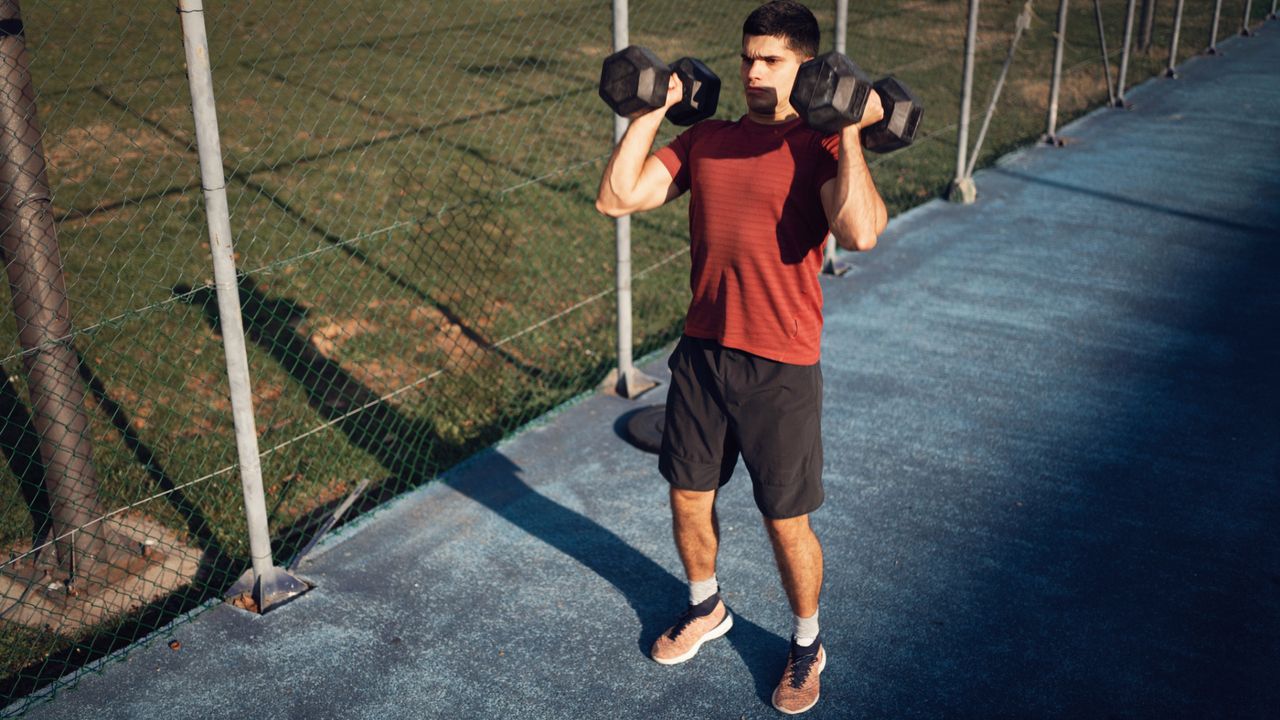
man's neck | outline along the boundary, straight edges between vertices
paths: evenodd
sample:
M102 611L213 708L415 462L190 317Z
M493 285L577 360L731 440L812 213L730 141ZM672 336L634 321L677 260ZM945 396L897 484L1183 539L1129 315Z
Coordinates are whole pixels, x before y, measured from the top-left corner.
M767 125L775 125L785 123L798 118L798 113L792 108L788 106L785 110L780 110L770 114L759 113L748 110L747 117L757 123Z

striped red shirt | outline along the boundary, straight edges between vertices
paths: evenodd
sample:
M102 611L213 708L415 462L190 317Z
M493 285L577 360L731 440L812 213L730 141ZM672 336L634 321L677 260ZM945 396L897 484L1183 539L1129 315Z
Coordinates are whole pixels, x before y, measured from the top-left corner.
M708 119L693 126L656 153L682 190L690 190L691 298L684 333L784 363L810 365L819 362L823 298L818 279L823 257L822 245L829 228L818 190L837 173L838 135L822 136L797 120L766 126L745 117L735 122Z

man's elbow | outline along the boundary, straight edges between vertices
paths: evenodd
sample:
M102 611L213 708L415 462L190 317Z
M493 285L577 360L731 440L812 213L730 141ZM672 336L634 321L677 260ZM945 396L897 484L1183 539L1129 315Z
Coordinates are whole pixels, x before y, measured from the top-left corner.
M843 231L833 230L837 245L846 251L861 252L869 251L876 246L879 233L869 228L853 228Z
M876 246L879 236L887 227L888 219L886 210L881 206L872 219L864 218L858 222L835 223L831 224L831 231L835 238L838 246L847 251L863 252L871 250Z
M598 212L606 216L613 218L623 217L629 212L617 202L613 200L608 200L602 197L597 197L595 203L595 207Z

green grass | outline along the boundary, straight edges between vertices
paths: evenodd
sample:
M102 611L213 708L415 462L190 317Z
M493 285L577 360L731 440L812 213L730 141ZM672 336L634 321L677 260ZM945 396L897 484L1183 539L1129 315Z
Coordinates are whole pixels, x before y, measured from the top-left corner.
M301 547L320 516L365 476L378 486L362 508L421 482L598 382L613 365L613 227L591 205L612 136L611 116L594 91L601 61L611 44L608 4L583 0L555 2L373 0L360 3L268 3L212 3L207 16L245 319L267 498L279 562ZM90 431L103 508L130 506L179 531L206 552L205 571L193 588L74 640L5 624L0 656L5 698L17 697L139 636L224 589L247 559L243 514L229 411L178 19L170 4L23 3L78 350L97 386ZM906 151L872 159L877 184L895 214L940 194L954 173L965 3L914 1L852 4L848 44L850 55L875 76L894 71L923 97L928 109L920 140ZM726 81L719 117L736 118L745 111L736 83L740 24L753 1L686 2L632 2L631 39L668 58L700 56ZM654 350L678 333L687 298L686 202L634 218L635 315L637 352ZM1056 4L1042 3L1023 41L980 159L981 166L1043 133ZM1069 24L1061 124L1105 100L1091 3L1075 3ZM974 133L1004 55L1020 1L984 2L975 78ZM32 521L16 475L0 483L0 539L15 552L31 541ZM1131 85L1163 68L1172 3L1160 3L1154 51L1133 58ZM1182 57L1200 50L1207 41L1209 7L1187 6ZM12 323L0 330L0 351L17 397L27 398ZM1109 46L1120 46L1123 3L1105 4ZM1224 3L1222 38L1238 25L1241 3ZM814 3L825 29L834 21L829 5ZM677 130L664 125L661 143Z

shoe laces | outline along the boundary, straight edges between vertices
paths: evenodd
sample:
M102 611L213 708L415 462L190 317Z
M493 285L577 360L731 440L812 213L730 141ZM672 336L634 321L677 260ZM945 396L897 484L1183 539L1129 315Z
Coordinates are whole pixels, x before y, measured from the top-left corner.
M812 652L797 653L793 650L790 669L791 673L790 683L792 687L798 689L803 686L816 663L819 655L818 648L814 647ZM810 647L802 649L808 651Z
M678 620L672 627L667 634L668 639L675 640L691 624L698 619L706 616L713 612L718 602L718 594L698 605L689 605L685 611ZM713 599L717 600L714 602L709 602Z

